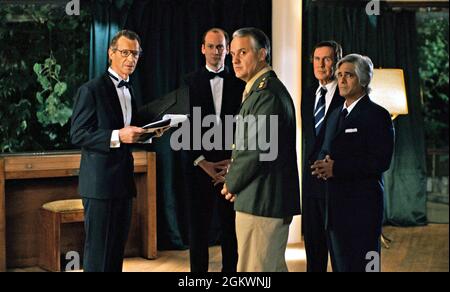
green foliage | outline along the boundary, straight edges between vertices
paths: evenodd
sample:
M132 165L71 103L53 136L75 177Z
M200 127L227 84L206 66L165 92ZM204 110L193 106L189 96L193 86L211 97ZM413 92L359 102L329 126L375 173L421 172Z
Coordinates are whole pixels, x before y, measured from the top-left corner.
M90 16L83 9L80 16L66 16L64 6L36 4L32 5L2 4L0 8L0 39L3 45L0 51L0 118L1 122L0 131L0 152L10 152L56 150L71 148L69 141L69 118L71 114L72 98L77 88L88 79L88 67Z
M428 13L419 18L419 71L422 84L423 98L424 105L423 109L425 122L425 130L428 147L433 148L448 147L448 106L449 98L448 94L449 76L449 55L448 38L449 22L448 15L441 15L437 17L431 13Z
M66 102L62 100L62 98L67 89L67 84L60 80L61 65L57 64L56 60L51 54L51 57L46 59L43 64L36 63L33 68L39 82L43 90L36 93L36 97L38 102L37 117L39 122L45 127L54 124L58 124L63 127L70 119L72 112L70 105Z

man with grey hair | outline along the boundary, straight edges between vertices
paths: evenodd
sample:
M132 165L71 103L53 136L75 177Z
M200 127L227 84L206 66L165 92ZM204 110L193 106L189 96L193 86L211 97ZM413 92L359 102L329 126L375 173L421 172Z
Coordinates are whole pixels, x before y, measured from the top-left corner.
M131 144L137 143L145 131L140 127L143 123L137 113L134 91L129 79L135 70L141 54L140 37L135 33L128 30L121 30L113 38L109 47L108 54L110 67L103 75L82 85L76 94L75 99L70 133L71 141L74 145L81 147L81 157L79 181L79 191L83 201L85 222L85 242L83 268L85 272L122 272L124 253L131 222L133 197L137 194L133 176L134 167Z
M345 99L344 105L333 111L328 120L323 146L318 160L311 166L312 174L327 182L326 206L327 228L333 271L338 272L350 272L379 271L380 263L372 263L374 252L380 257L380 242L383 214L383 201L384 191L382 175L389 168L392 157L394 144L394 128L388 111L371 101L369 97L371 80L373 75L373 63L368 57L355 54L350 54L340 60L337 65L336 75L340 92Z
M264 272L287 271L287 267L284 255L287 244L289 228L293 216L300 214L299 185L297 165L296 142L296 128L295 109L290 94L269 65L271 49L269 39L261 30L254 28L243 28L234 33L231 45L231 53L236 76L246 82L242 105L238 116L237 127L239 128L241 121L254 117L260 121L261 117L265 117L268 122L266 126L258 127L257 133L253 133L251 124L242 136L236 134L236 144L244 147L234 147L231 161L222 192L228 200L233 201L236 212L236 229L239 257L237 270L241 272ZM252 137L259 136L267 137L267 133L262 132L274 130L278 133L278 138L270 144L279 148L277 157L270 161L263 161L260 156L268 150L257 149L253 150L249 147ZM272 122L271 117L276 117L278 122Z
M341 106L345 99L340 95L335 76L335 68L336 64L342 57L342 47L334 41L322 41L315 45L312 51L311 60L313 67L314 76L317 81L310 87L306 86L302 94L301 108L302 120L302 150L303 154L302 159L303 164L302 183L302 231L304 236L307 266L307 272L326 272L328 264L328 256L329 252L325 227L325 206L326 182L311 175L310 167L316 160L321 149L324 137L327 120L333 110Z

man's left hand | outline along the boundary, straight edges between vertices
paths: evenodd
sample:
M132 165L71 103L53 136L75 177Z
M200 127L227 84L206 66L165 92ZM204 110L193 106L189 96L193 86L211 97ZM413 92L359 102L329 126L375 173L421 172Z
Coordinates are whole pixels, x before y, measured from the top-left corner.
M327 155L324 160L319 160L314 163L311 167L312 171L312 175L318 177L316 178L321 179L326 180L331 178L335 175L333 173L333 168L334 162L329 155Z
M216 176L213 180L214 187L215 186L219 184L225 182L225 176L227 173L231 160L227 159L229 160L224 160L216 163L216 169L220 170L220 172L218 172Z
M229 193L228 189L227 188L226 183L225 183L221 192L221 194L225 196L225 199L231 201L229 202L234 202L236 198L236 195Z
M166 127L159 129L155 131L155 135L154 137L158 138L162 136L166 131L170 129L170 126L166 126Z

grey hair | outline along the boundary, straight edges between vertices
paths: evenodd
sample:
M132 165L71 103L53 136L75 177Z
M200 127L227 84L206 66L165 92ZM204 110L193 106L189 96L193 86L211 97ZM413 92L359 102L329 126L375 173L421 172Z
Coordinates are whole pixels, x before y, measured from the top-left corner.
M359 83L365 90L368 95L371 92L370 83L372 80L373 74L373 70L374 66L373 63L369 57L358 54L349 54L341 59L337 64L335 69L339 69L343 63L350 63L354 65L355 69L356 76L358 77ZM336 70L336 78L338 70Z
M252 41L254 51L258 52L259 50L264 48L265 49L267 53L266 58L265 60L267 64L271 64L271 46L270 41L266 34L262 31L259 29L253 27L250 27L246 28L242 28L238 30L233 33L233 38L242 37L250 37Z

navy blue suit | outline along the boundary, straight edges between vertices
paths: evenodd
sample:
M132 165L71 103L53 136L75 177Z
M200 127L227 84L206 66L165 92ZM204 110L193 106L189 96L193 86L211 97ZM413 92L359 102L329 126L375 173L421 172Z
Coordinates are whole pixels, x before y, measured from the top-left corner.
M380 253L380 239L382 226L384 189L382 175L390 167L394 146L394 130L390 115L385 109L371 101L369 96L365 96L356 105L338 129L338 122L342 107L337 108L329 117L322 150L318 159L322 159L329 154L334 161L333 170L334 177L327 180L326 203L327 227L333 271L342 272L364 272L369 261L365 259L367 253L373 251Z
M317 85L305 90L302 95L301 113L302 115L302 146L303 154L302 158L303 162L302 183L302 228L304 236L307 261L307 272L327 272L328 254L327 239L325 227L325 182L311 175L311 170L310 166L316 161L320 152L325 134L326 123L331 113L335 109L342 106L344 98L339 95L339 90L337 87L332 100L327 112L322 126L317 136L315 132L315 124L314 115Z

